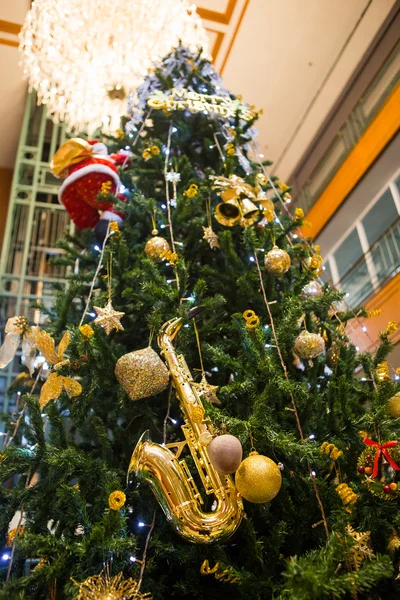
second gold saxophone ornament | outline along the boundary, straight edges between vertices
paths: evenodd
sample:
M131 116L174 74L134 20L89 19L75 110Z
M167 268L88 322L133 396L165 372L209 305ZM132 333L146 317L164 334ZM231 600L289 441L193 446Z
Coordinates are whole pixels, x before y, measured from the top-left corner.
M212 424L204 415L204 408L183 355L177 355L172 342L182 326L182 319L176 318L163 325L159 334L158 342L169 369L183 415L185 423L182 428L186 441L163 445L154 443L149 440L147 432L142 435L133 453L128 470L128 480L134 475L140 475L151 484L154 494L169 521L177 532L186 540L194 543L203 544L223 541L232 535L239 525L243 514L243 505L233 479L228 475L219 474L209 459L207 446L201 442L205 435L212 435L214 431ZM205 510L203 499L184 459L178 460L182 450L187 443L203 486L207 495L214 494L216 501L216 508L211 513ZM171 448L177 448L176 453L172 452Z

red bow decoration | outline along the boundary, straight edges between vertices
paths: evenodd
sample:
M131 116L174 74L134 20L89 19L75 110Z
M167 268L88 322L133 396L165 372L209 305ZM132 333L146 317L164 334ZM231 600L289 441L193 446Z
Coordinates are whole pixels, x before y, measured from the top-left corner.
M363 441L366 445L376 448L377 450L375 457L372 478L376 478L378 474L379 460L381 453L383 455L392 467L392 468L396 470L400 470L400 468L395 462L390 455L388 449L393 447L397 445L399 441L393 440L380 445L379 443L368 438L364 438Z

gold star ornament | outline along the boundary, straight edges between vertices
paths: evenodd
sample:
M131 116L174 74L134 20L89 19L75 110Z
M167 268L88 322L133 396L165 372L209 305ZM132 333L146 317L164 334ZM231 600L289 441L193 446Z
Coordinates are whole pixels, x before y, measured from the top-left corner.
M202 226L204 232L203 239L205 239L208 243L209 244L211 249L220 248L219 241L217 234L213 231L211 225L210 227L206 227Z
M126 314L123 312L115 311L112 305L111 299L104 308L100 307L94 306L94 309L97 314L97 318L93 322L103 327L108 336L112 330L124 330L124 328L120 322L120 319Z
M206 400L211 403L216 404L222 404L216 395L216 391L218 390L218 386L216 386L209 384L204 374L203 375L201 381L198 383L193 383L193 386L197 389L198 395Z

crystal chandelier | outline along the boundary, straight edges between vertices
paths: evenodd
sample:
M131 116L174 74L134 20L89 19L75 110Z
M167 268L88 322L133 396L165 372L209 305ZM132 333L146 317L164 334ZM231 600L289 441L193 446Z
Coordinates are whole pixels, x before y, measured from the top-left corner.
M29 79L29 88L37 90L38 104L46 104L48 112L55 122L65 122L68 130L85 131L90 135L100 126L104 133L115 131L119 126L121 115L126 114L126 97L134 92L152 68L180 42L195 52L200 47L207 50L207 35L194 5L190 6L186 0L84 0L35 0L32 4L20 34L20 49L25 77Z

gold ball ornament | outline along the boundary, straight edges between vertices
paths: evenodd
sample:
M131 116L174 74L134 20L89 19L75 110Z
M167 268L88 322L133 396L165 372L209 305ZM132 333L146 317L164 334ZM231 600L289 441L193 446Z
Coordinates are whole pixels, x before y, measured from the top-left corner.
M320 297L323 293L322 286L316 281L311 281L302 288L301 296L304 300L309 298L311 299Z
M144 250L146 256L152 260L157 263L162 261L163 257L162 255L166 252L170 250L170 247L167 241L163 238L159 236L155 236L147 241Z
M393 418L400 418L400 391L393 396L393 397L388 400L387 404L387 408L389 415Z
M238 438L229 434L224 434L214 438L208 446L208 452L211 463L219 474L230 474L235 472L238 468L242 461L242 446Z
M265 256L265 266L267 271L276 275L281 275L285 273L289 270L291 262L290 257L286 251L281 249L275 245Z
M137 400L155 395L165 390L169 382L169 371L156 352L150 347L129 353L124 355L117 361L115 369L115 374L118 381L128 394L132 400Z
M256 452L251 452L249 456L243 460L238 469L235 476L235 483L239 492L244 498L250 502L259 504L268 502L276 496L281 488L282 478L280 470L276 463L267 457L260 455Z
M320 334L315 333L311 333L307 331L302 331L299 335L294 342L294 351L300 358L305 359L311 359L315 358L324 352L325 348L325 344L324 340Z

